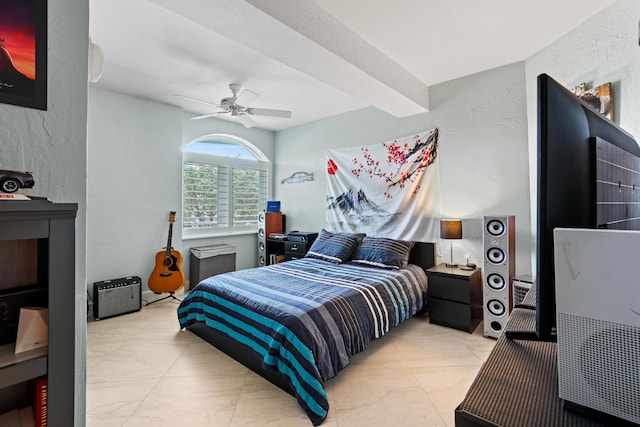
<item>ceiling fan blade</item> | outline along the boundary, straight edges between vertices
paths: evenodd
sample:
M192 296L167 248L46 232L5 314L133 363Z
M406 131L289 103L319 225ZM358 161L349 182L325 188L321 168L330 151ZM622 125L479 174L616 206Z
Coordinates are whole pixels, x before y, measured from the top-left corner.
M235 104L245 107L249 105L254 101L260 96L259 94L249 90L245 89L236 97Z
M292 115L292 111L280 110L271 109L255 108L248 108L247 111L248 114L266 116L286 118L290 118Z
M246 114L239 114L237 117L239 122L243 124L246 128L250 128L256 126L256 122L250 117Z
M217 112L205 115L203 115L191 118L191 120L197 120L211 117L219 114L223 114L227 112L225 111L220 111L222 112Z

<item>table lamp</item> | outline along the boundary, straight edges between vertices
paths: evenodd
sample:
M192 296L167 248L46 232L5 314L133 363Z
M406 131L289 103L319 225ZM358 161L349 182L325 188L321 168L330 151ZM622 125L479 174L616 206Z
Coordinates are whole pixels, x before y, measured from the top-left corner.
M440 219L440 238L450 240L458 239L462 239L462 221L458 219ZM450 268L457 267L457 264L453 263L453 242L451 242L451 256L450 263L446 263L445 265Z

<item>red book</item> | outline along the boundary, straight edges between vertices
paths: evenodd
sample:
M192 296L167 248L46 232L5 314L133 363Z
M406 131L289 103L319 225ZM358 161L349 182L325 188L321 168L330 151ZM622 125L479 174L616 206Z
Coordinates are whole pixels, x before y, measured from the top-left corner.
M32 405L35 421L35 427L47 427L47 397L48 395L47 380L46 376L33 381L33 401Z

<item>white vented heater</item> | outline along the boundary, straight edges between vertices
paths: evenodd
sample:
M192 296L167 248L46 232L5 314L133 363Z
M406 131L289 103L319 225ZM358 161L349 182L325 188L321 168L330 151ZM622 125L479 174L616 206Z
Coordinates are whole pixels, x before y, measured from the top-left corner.
M558 354L559 395L565 402L565 406L581 409L586 408L636 423L640 423L640 276L638 268L638 256L640 252L640 231L565 229L555 229L554 234Z
M533 285L534 281L533 277L530 275L525 275L513 278L513 302L514 306L521 304Z

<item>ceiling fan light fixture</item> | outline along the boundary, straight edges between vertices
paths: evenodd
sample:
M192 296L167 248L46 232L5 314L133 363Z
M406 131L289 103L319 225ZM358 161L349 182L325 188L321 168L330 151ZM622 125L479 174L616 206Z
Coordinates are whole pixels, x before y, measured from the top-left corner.
M104 53L102 48L98 45L94 44L89 37L88 48L88 82L94 83L98 82L102 76L104 67Z

